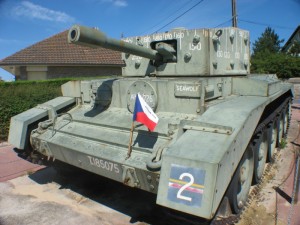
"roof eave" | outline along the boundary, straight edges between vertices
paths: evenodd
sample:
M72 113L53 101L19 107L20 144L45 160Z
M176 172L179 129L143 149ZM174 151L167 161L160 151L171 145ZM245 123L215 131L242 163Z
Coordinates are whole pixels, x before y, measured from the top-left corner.
M30 65L30 66L34 65L38 65L55 66L105 66L122 67L126 65L124 64L102 64L84 63L6 63L0 62L0 66L26 66Z
M282 48L281 51L285 51L285 50L291 42L293 38L300 29L300 25L299 25L292 34L288 40Z

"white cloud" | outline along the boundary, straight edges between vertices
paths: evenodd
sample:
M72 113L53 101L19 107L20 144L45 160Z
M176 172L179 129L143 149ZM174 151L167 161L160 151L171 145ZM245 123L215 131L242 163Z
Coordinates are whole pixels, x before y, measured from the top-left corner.
M115 0L114 3L115 6L124 7L126 7L128 5L126 1L122 0Z
M114 5L114 6L121 7L126 7L128 4L126 0L101 0L101 2L106 3L110 3Z
M74 18L63 12L52 10L32 3L28 1L23 1L19 4L21 5L16 6L13 10L14 15L19 16L27 17L33 19L37 19L50 21L61 22L66 23L75 21L74 20Z

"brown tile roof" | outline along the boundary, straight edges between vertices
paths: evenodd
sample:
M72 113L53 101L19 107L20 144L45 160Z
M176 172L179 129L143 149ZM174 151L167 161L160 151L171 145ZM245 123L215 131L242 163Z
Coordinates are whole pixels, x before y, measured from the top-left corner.
M72 44L68 44L67 39L67 35L68 31L64 31L44 40L30 46L12 55L5 58L0 61L0 65L43 65L83 65L111 65L120 66L125 65L121 58L121 53L107 49L101 48L91 48Z

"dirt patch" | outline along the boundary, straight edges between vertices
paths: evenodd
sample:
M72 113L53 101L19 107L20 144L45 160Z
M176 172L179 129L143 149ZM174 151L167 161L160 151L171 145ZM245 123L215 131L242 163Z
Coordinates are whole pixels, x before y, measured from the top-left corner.
M274 215L266 212L266 208L262 205L258 205L257 202L258 201L253 201L250 206L248 210L244 213L241 220L238 224L241 225L263 225L261 224L268 225L274 225Z
M118 224L129 224L130 218L105 206L92 201L79 194L74 192L69 189L61 189L60 185L54 182L46 184L38 184L26 176L23 176L7 182L0 183L0 190L1 194L0 203L0 224L32 224L30 225L41 224L101 224L105 225Z

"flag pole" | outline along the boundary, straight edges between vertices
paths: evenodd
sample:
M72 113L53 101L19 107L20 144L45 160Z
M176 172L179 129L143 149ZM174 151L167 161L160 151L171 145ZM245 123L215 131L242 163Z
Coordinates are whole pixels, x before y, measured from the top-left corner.
M127 155L126 159L128 159L131 155L132 149L131 144L132 146L132 141L134 126L134 122L133 120L130 132L130 137L129 142Z

